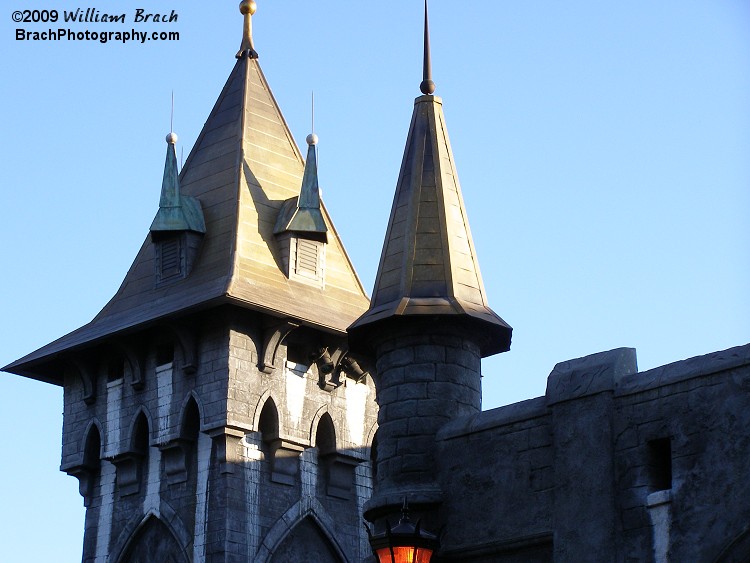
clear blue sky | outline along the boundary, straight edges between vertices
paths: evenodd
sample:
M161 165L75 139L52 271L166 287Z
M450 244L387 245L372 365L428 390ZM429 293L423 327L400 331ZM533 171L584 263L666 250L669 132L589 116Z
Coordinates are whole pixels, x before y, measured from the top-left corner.
M636 347L641 370L750 342L750 4L744 0L639 1L616 4L595 1L519 2L431 0L433 73L444 108L479 260L491 306L515 328L511 352L484 361L485 409L544 394L547 375L557 362L621 346ZM180 31L180 41L139 44L16 41L11 8L76 8L55 0L42 4L19 3L0 12L2 134L0 172L0 365L4 365L88 322L115 292L143 240L158 206L172 89L175 94L175 128L186 156L232 67L242 31L237 2L92 2L81 6L127 13L127 25L70 24L76 30ZM421 77L421 1L383 2L260 0L253 28L260 62L299 145L310 131L310 91L315 90L321 185L326 203L366 288L372 287L412 109ZM0 539L4 561L80 561L84 511L76 480L59 472L62 396L60 388L0 373L0 444L4 462L0 466ZM180 14L176 24L139 26L130 23L135 8ZM26 24L28 30L45 30L50 26Z

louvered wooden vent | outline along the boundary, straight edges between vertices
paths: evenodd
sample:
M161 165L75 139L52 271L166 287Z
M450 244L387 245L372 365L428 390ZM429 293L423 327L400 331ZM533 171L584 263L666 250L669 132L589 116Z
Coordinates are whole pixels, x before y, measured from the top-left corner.
M324 251L325 247L322 242L305 239L297 238L293 247L293 276L302 281L307 281L323 285L324 259Z
M162 250L162 257L161 272L163 277L179 274L180 270L180 255L179 240L173 240L163 243Z
M318 254L319 248L314 241L299 239L297 247L297 265L296 272L297 274L317 277L318 271Z
M157 277L157 283L165 282L173 279L182 277L183 269L182 247L180 238L175 237L157 242L157 263L156 267Z

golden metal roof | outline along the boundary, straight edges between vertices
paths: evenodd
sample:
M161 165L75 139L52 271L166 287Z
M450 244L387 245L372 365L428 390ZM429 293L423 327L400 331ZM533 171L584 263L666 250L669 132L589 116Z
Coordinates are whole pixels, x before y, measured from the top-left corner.
M283 202L299 196L304 166L303 160L255 57L241 56L236 63L180 174L179 181L182 195L199 199L204 214L206 233L192 271L183 279L158 288L155 284L155 246L150 237L146 239L117 293L90 323L4 368L9 371L61 384L61 373L47 375L42 367L63 352L187 311L228 303L282 317L294 319L302 324L341 333L367 308L369 301L322 202L320 208L327 234L325 287L317 287L288 279L282 270L281 259L272 231Z
M484 356L508 350L512 328L489 308L471 235L446 126L440 98L425 94L416 99L409 132L371 302L370 309L350 327L350 345L359 347L365 345L370 329L383 321L412 316L446 316L467 325L478 341Z

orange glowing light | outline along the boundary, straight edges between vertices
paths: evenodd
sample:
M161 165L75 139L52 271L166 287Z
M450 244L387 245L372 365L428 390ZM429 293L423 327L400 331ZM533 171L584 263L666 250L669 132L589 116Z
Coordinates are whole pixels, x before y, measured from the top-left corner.
M377 550L376 554L380 563L430 563L433 550L425 548L417 548L410 546L395 546L391 548L385 547Z

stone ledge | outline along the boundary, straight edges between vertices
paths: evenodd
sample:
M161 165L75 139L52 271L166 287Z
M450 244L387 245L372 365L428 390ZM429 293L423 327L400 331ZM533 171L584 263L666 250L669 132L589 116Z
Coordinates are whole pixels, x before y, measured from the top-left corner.
M541 532L520 537L499 540L477 545L472 544L459 546L453 545L448 545L441 549L440 554L448 558L455 557L463 558L470 556L476 556L499 555L505 553L512 553L524 548L549 545L551 548L553 541L553 532Z
M539 397L484 411L472 416L457 418L443 426L437 434L436 440L448 440L458 438L475 433L490 430L511 424L544 417L549 414L546 397Z
M648 508L652 508L666 504L672 503L672 489L667 489L654 492L650 494L646 497L646 505Z
M619 396L633 394L675 383L740 367L750 364L750 344L747 344L667 364L653 369L638 373L636 377L628 378L617 382L615 393Z

